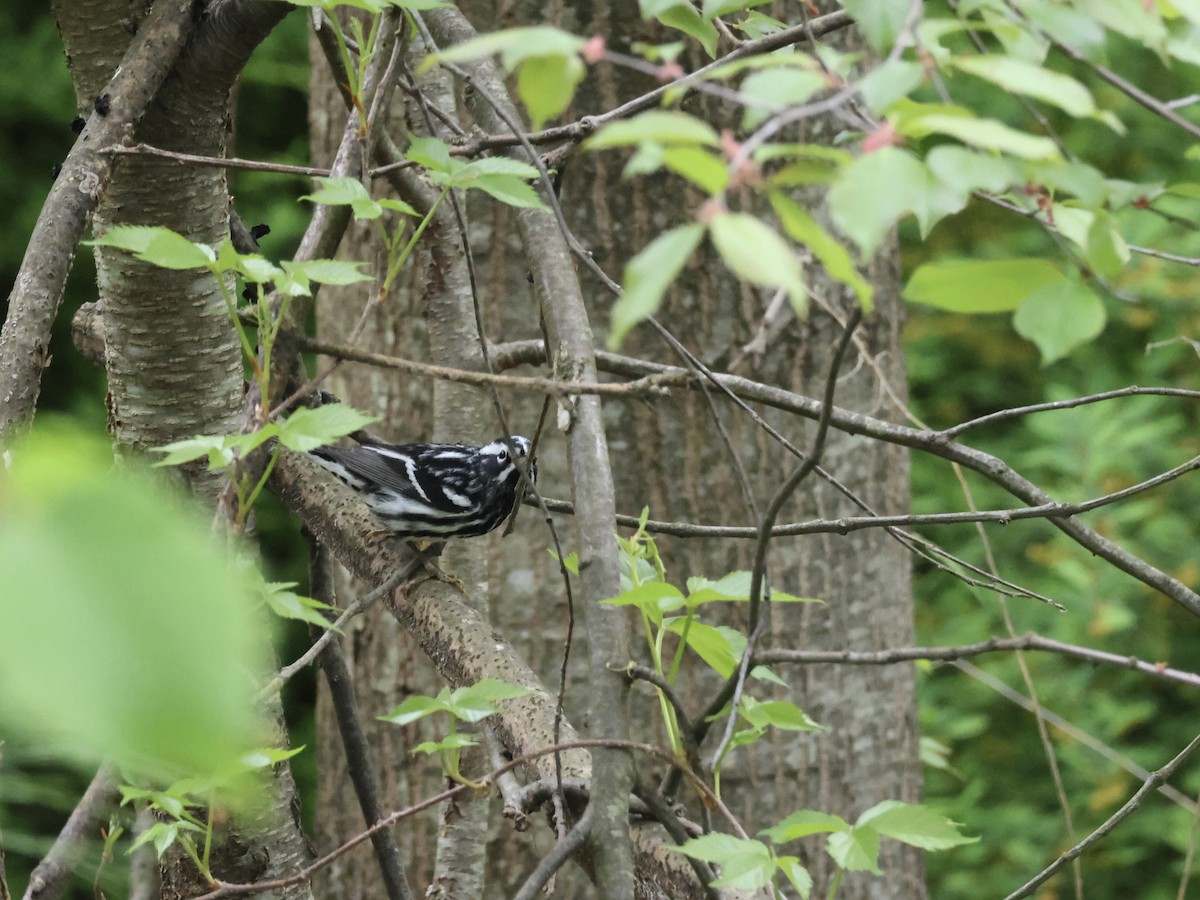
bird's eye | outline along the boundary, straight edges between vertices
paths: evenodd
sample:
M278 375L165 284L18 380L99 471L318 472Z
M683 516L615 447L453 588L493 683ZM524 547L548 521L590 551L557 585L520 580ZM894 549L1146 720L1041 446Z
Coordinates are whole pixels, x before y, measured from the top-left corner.
M502 448L497 452L497 457L498 461L503 462L507 460L509 455L507 449Z

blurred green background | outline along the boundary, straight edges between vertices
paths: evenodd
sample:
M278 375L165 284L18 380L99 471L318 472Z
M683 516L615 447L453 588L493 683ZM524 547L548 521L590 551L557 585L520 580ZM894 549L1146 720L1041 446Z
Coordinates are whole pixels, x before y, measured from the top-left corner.
M913 306L905 332L913 409L930 426L943 427L993 410L1139 384L1200 388L1200 356L1184 339L1200 333L1200 274L1193 268L1136 256L1116 283L1134 299L1106 298L1109 325L1096 341L1047 368L1005 315L965 317ZM921 674L922 734L947 748L947 769L927 768L926 802L982 837L980 843L928 857L931 896L954 900L1003 895L1070 845L1032 717L982 683L948 666ZM1001 575L1065 603L1065 615L1029 600L1009 601L1016 629L1192 669L1200 658L1200 624L1117 571L1092 559L1043 522L1020 522L986 529ZM998 455L1061 500L1079 500L1119 489L1200 454L1196 404L1180 399L1140 397L1014 420L968 433L967 442ZM51 166L70 150L74 99L53 22L41 3L13 0L0 6L0 166L0 204L10 212L0 240L0 296L6 298L51 178ZM1043 654L1028 657L1043 703L1081 730L1146 769L1157 768L1196 734L1195 693L1122 670L1096 667ZM236 153L247 158L307 162L305 19L293 14L257 53L240 86L239 104L254 113L239 118ZM1088 900L1175 898L1193 818L1178 805L1156 796L1082 860ZM28 868L42 853L89 777L43 762L37 749L9 736L0 761L0 819L11 886L20 893ZM1068 142L1110 177L1162 184L1198 179L1185 135L1102 84L1088 81L1100 102L1126 120L1128 135L1049 114ZM1194 476L1086 516L1086 522L1195 588L1200 584L1197 517L1200 489ZM1042 228L980 202L920 240L911 226L902 227L905 272L928 260L1058 254ZM102 374L71 347L69 324L74 309L94 298L93 267L85 251L76 260L44 381L41 409L62 411L100 431L105 426ZM997 600L918 562L916 583L919 641L924 644L963 644L1005 631ZM1100 823L1137 789L1139 779L1086 745L1051 728L1079 838ZM276 259L291 253L304 222L296 197L310 189L304 180L233 172L233 190L243 217L272 226L263 250ZM1146 210L1122 212L1119 223L1128 242L1200 257L1194 200L1156 203L1176 220ZM1125 77L1163 97L1185 96L1200 88L1197 70L1178 63L1171 69L1140 47L1113 40L1109 54ZM268 501L259 509L269 578L302 581L302 558L295 523ZM966 509L962 489L948 465L916 455L913 459L914 512ZM1023 113L1010 96L961 78L952 91L990 114L1020 125ZM312 672L291 682L286 698L295 744L311 744ZM949 550L981 566L987 559L975 528L955 525L924 532ZM1010 655L975 660L987 672L1023 692L1016 663ZM967 479L979 507L1013 505L1012 500L976 478ZM307 801L313 796L312 752L292 760ZM1193 798L1200 789L1200 769L1191 765L1173 782ZM282 637L284 657L296 656L307 635L298 627ZM1043 888L1038 897L1072 896L1073 890L1061 876Z

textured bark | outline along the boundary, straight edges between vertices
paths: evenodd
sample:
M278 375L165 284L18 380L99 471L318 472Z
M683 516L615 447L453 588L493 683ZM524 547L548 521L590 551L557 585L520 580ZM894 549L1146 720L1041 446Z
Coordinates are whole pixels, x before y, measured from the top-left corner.
M120 251L97 250L104 357L109 381L110 422L119 443L140 450L202 433L236 432L242 415L242 359L235 333L217 284L208 274L170 271L139 263ZM208 5L172 73L137 126L135 139L168 149L214 156L224 155L230 88L250 53L288 9L280 4L233 1ZM96 210L95 230L99 233L116 224L164 225L194 240L215 245L229 233L229 197L224 173L220 169L183 167L156 157L121 157ZM312 852L298 826L296 790L287 764L282 764L267 778L262 807L223 828L210 860L214 873L223 880L246 881L290 874L310 860ZM136 28L140 5L110 4L101 20L97 6L62 4L57 12L79 99L90 104ZM164 859L162 892L168 898L192 896L209 890L186 855L176 852ZM224 476L193 473L192 486L202 494L217 490ZM268 894L279 899L311 897L306 884ZM270 720L283 721L276 697L266 712ZM286 730L280 726L279 742L286 746Z
M794 687L788 692L751 688L760 699L788 696L833 731L820 735L773 734L754 750L735 750L723 784L749 831L776 821L797 808L816 808L852 818L881 799L920 799L912 670L850 671L848 666L779 671ZM912 637L908 557L881 532L779 540L770 555L772 585L827 600L825 605L773 609L764 646L875 648L903 644ZM753 524L704 396L685 391L651 403L610 401L604 406L618 511L634 514L648 503L655 517L699 522ZM705 362L815 397L824 389L829 351L840 329L823 307L845 312L850 302L837 287L811 272L815 304L808 321L799 322L788 310L770 325L762 352L739 353L760 328L771 297L736 283L714 257L697 258L663 312L663 322ZM562 168L563 200L569 223L610 274L619 274L625 262L661 231L688 218L703 198L663 176L621 183L616 155L575 153ZM561 583L545 552L548 541L541 523L527 511L503 545L491 538L494 579L490 595L497 628L548 686L557 683L566 619ZM538 296L557 299L559 288L538 279L536 256L551 252L546 242L519 243L519 211L474 199L471 240L479 268L487 336L493 342L538 337ZM612 48L627 52L634 41L660 42L664 36L639 18L635 7L602 2L551 6L471 4L464 9L480 31L544 20L582 35L603 34ZM834 435L824 465L880 513L907 509L907 457L903 451L856 437ZM883 250L870 273L878 291L878 312L860 330L859 339L899 397L903 397L895 246ZM376 620L355 634L359 676L382 711L402 700L416 663L398 647L390 622ZM427 401L427 387L378 370L356 368L346 391L365 409L390 414L398 437L426 434L414 420ZM718 410L749 470L755 494L762 505L796 463L726 401L717 398ZM663 538L659 541L676 584L693 574L714 577L748 565L752 548L744 542ZM420 319L419 293L378 316L363 347L425 359L432 321ZM847 877L838 896L921 898L924 894L920 855L884 842L884 878ZM510 897L547 846L543 836L494 834L486 897ZM608 109L656 86L652 79L601 65L592 68L567 119ZM898 420L900 413L881 396L879 377L854 350L835 395L838 406ZM539 448L539 485L548 496L564 497L570 488L567 444L550 431ZM598 685L589 674L578 630L567 692L568 718L582 724ZM811 478L785 510L785 516L849 512L855 507ZM634 332L624 351L678 365L679 360L644 328ZM503 395L517 432L537 417L540 397ZM593 326L606 324L612 300L605 288L584 276ZM788 414L768 413L767 419L804 450L814 430ZM595 897L595 888L566 868L555 883L556 897ZM646 726L645 736L657 738L657 713L648 693L634 691L634 720ZM656 895L686 897L696 881L682 858L667 854L680 879ZM717 684L696 676L688 684L692 709L701 709ZM801 852L826 887L826 857L814 839ZM578 550L568 520L559 520L566 551ZM336 777L322 792L322 801L339 805ZM407 782L396 803L420 794ZM647 871L639 843L635 847L637 871ZM483 103L476 97L469 110L483 117ZM653 897L655 888L643 881L636 888ZM698 57L684 63L692 69L707 61ZM704 106L690 97L684 108Z
M90 119L65 162L47 198L18 273L0 340L0 440L4 441L30 424L39 393L42 370L50 363L47 353L51 328L80 239L94 213L97 199L113 175L113 158L108 148L128 141L133 125L141 118L171 66L190 30L187 0L174 0L161 4L143 24L146 29L132 42L122 15L123 3L80 4L76 10L55 9L69 55L79 36L80 72L92 76L86 81L76 78L80 110ZM100 15L100 25L94 25L89 13ZM129 56L116 68L128 48Z

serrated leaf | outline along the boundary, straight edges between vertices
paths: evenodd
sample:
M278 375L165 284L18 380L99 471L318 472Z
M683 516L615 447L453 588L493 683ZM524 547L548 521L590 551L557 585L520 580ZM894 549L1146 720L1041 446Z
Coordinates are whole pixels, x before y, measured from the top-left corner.
M724 626L713 626L693 620L688 627L687 636L687 646L691 649L707 664L723 678L729 678L737 665L745 648L746 640L745 636L734 629ZM664 623L664 627L672 633L681 634L683 630L683 619L677 618Z
M408 698L390 712L378 718L384 721L403 726L432 714L446 711L446 703L439 699L421 695L417 695Z
M284 264L285 271L294 278L299 277L305 280L334 285L345 285L372 280L372 276L358 270L364 264L360 262L326 259L318 259L299 262L289 262Z
M712 126L700 119L682 112L665 110L652 110L625 120L616 121L604 126L583 143L584 149L595 150L623 146L649 141L667 146L676 145L699 145L717 147L720 142L719 136Z
M332 629L332 622L320 610L333 610L336 608L311 598L300 595L293 592L269 586L263 594L264 602L273 613L281 617L307 622L326 629Z
M300 452L308 452L377 421L377 417L368 416L344 404L326 404L315 409L303 408L296 410L284 421L280 423L278 437L281 444L290 449Z
M602 601L605 605L618 606L633 606L644 612L656 625L662 622L664 614L678 609L686 605L683 595L675 586L664 582L649 582L623 592L616 597Z
M803 900L807 900L811 893L813 885L812 877L797 857L785 856L776 858L776 866L796 889Z
M515 699L534 693L533 689L491 677L482 679L474 685L458 688L451 693L451 702L457 705L462 706L491 703Z
M739 85L738 92L748 104L743 119L743 129L750 130L755 128L775 112L786 107L802 104L827 85L826 74L818 70L808 70L796 67L776 68L751 73Z
M787 817L777 824L759 832L778 845L820 833L831 833L850 830L849 824L841 817L813 810L800 810Z
M93 246L105 246L126 250L143 262L173 270L186 270L200 268L212 268L217 260L216 252L209 246L195 243L168 228L143 226L115 226L87 243Z
M233 454L227 445L226 436L216 435L214 436L200 436L171 443L162 447L151 448L152 452L167 454L164 458L154 463L154 467L159 467L177 465L197 459L206 457L210 468L215 469L224 468L232 462Z
M925 850L942 850L979 841L978 837L971 838L962 834L958 824L924 806L904 803L900 801L888 800L875 805L861 814L856 824L870 826L882 835Z
M829 209L835 224L858 245L863 256L870 257L901 217L925 207L926 169L909 151L893 147L885 147L860 157L845 168L828 194Z
M868 871L878 875L882 874L878 864L880 837L878 831L868 826L855 826L847 831L833 833L827 840L826 849L830 856L842 867L849 871Z
M398 212L404 215L419 218L421 217L417 210L406 202L397 198L392 198L382 198L377 201L382 208Z
M1021 306L1031 294L1048 286L1062 283L1065 279L1054 264L1042 259L1025 258L1004 260L961 260L927 264L917 269L903 290L903 296L906 300L962 313L988 313L1014 310Z
M699 14L691 3L672 6L654 16L663 24L683 32L698 40L710 58L716 58L718 33L714 24Z
M758 701L751 697L744 697L740 713L747 722L760 730L770 727L788 731L823 731L824 727L815 722L795 704L785 700Z
M416 136L411 138L409 145L404 154L405 158L433 171L444 173L450 173L455 162L450 155L449 147L443 142L433 137Z
M765 845L758 841L721 833L712 833L688 840L683 844L671 848L692 858L708 862L723 864L749 851L753 852L757 849L769 854Z
M459 173L452 176L452 183L458 187L479 189L505 204L520 208L548 209L538 196L535 190L530 184L518 177L509 175L475 174L467 176Z
M874 50L881 55L886 55L906 21L912 6L910 0L845 0L843 5L848 13L852 16Z
M758 218L744 213L722 213L713 217L709 223L709 232L714 245L725 263L734 273L744 280L761 286L782 288L787 291L793 309L800 317L806 313L806 291L802 277L800 261L794 249L776 232Z
M1074 117L1091 116L1096 110L1094 99L1086 87L1074 78L1016 58L995 54L986 55L956 57L952 63L958 69L990 82L1007 91L1031 97L1056 106Z
M859 92L869 109L878 116L883 116L892 104L902 97L906 96L923 82L926 76L925 68L918 63L900 59L887 61L868 72L856 85Z
M245 755L241 758L241 762L249 769L261 769L273 766L292 758L300 753L305 749L305 744L295 748L289 749L274 747L260 748Z
M696 222L674 228L662 234L630 261L626 268L623 281L624 292L613 308L610 334L607 342L609 349L616 350L633 327L656 313L668 288L692 256L704 233L704 227Z
M662 165L692 182L711 195L717 194L724 190L729 180L729 171L725 164L713 153L695 146L681 146L660 149L660 157ZM630 172L627 165L626 173Z
M435 742L423 742L417 745L412 749L411 754L421 753L429 755L448 750L460 750L478 745L478 740L469 733L454 732Z
M1041 354L1043 365L1047 365L1065 356L1077 347L1091 340L1101 333L1106 321L1106 312L1102 301L1089 286L1077 277L1063 278L1030 294L1015 312L1013 323L1017 332L1037 345Z
M378 218L382 213L382 207L371 198L365 186L356 179L342 176L326 177L319 177L315 179L322 187L312 194L303 196L298 199L326 205L349 205L356 219L367 220Z
M508 29L478 36L459 44L430 55L418 68L418 74L428 71L432 66L441 61L454 62L469 60L499 54L503 66L510 72L525 60L531 57L556 55L569 56L577 54L585 43L583 39L557 28L544 25Z
M577 553L573 552L567 554L560 558L553 548L547 548L550 555L572 574L578 576L579 572L579 558Z
M522 61L517 69L517 92L529 113L533 130L541 129L546 121L557 116L566 110L574 96L575 89L583 78L586 70L584 64L576 53L568 55L531 56Z
M848 250L817 223L815 219L802 207L790 198L773 190L770 194L771 204L786 232L795 240L809 247L831 277L847 285L858 297L865 313L869 313L873 307L873 288L858 271Z
M931 133L945 134L958 139L966 144L1029 159L1057 158L1060 154L1057 145L1050 138L1017 130L997 120L940 114L931 114L910 121L910 127L906 130L896 129L907 136L919 137Z

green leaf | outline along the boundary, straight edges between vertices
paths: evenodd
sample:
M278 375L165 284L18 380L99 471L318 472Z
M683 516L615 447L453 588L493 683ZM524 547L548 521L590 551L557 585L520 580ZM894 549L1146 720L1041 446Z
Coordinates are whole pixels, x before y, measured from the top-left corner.
M265 741L266 729L254 704L255 678L268 668L262 637L267 632L249 580L211 537L211 515L189 506L133 465L114 468L110 442L42 416L29 437L11 449L12 462L0 484L0 732L15 727L41 744L48 756L64 755L92 766L107 758L130 771L170 781L184 775L209 775Z
M686 604L683 595L676 586L663 582L649 582L623 592L616 597L602 601L605 605L618 606L634 606L648 616L656 625L662 622L664 614L681 608Z
M88 243L93 246L107 246L126 250L142 261L164 268L175 270L184 270L213 267L217 258L215 251L206 245L195 243L175 232L163 227L131 226L115 226Z
M978 837L971 838L962 834L958 824L922 805L914 805L888 799L868 809L857 820L858 825L869 825L882 835L925 850L942 850L979 841Z
M803 900L807 900L811 893L813 885L813 881L811 876L798 858L792 856L776 857L775 863L777 867L797 890Z
M290 749L271 747L266 747L257 749L245 755L241 759L242 764L250 769L261 769L271 767L294 757L305 750L305 745Z
M660 153L661 164L677 174L688 179L712 196L726 189L729 179L729 172L726 166L717 156L706 150L692 146L681 146L662 149Z
M738 664L745 647L746 639L744 635L732 628L725 626L715 627L692 619L687 634L687 646L691 649L708 665L723 678L729 678ZM676 618L665 622L664 627L672 633L681 634L683 630L684 619Z
M478 36L462 43L442 50L427 57L418 68L418 74L425 72L438 62L458 62L499 54L503 67L511 72L530 57L569 56L576 55L585 43L583 39L557 28L543 25L508 29Z
M910 152L894 147L886 147L860 157L844 169L828 195L829 208L835 224L858 245L864 257L871 256L901 217L924 207L925 203L926 168Z
M747 282L767 287L778 287L786 290L794 310L800 317L806 313L806 290L802 278L800 261L794 249L775 231L759 219L749 214L728 212L715 215L708 224L711 239L718 252L730 270Z
M715 58L718 39L718 32L712 22L702 17L689 2L673 6L655 16L662 24L681 31L698 40L710 58Z
M952 62L956 68L992 83L1007 91L1038 99L1055 106L1075 117L1091 116L1096 110L1094 99L1086 87L1074 78L1016 58L1000 55L990 55L955 57Z
M287 419L279 424L279 440L285 447L298 452L308 452L377 421L377 417L367 416L344 404L337 403L324 405L315 409L303 408L295 410Z
M443 700L421 695L417 695L408 698L390 712L378 718L398 725L406 725L430 715L447 710L447 704Z
M421 217L417 210L406 202L397 198L389 198L378 199L378 205L385 209L395 211L407 216L419 218Z
M966 144L1030 159L1058 158L1059 154L1058 148L1050 138L1030 134L1013 128L997 120L935 113L907 120L905 129L897 128L898 132L910 137L922 137L931 133L940 133L954 137Z
M665 145L700 145L716 147L720 144L719 136L712 126L698 118L678 111L652 110L625 120L615 121L604 126L584 142L585 149L596 150L628 145L648 141Z
M1032 258L1002 260L962 260L926 264L916 270L903 290L903 297L907 300L962 313L991 313L1017 309L1032 293L1050 285L1063 283L1065 277L1047 260Z
M373 276L358 270L364 264L360 262L326 259L319 259L300 262L284 262L284 269L290 277L326 284L344 285L373 280Z
M579 575L579 558L577 553L571 552L560 558L553 548L547 548L549 553L555 560L560 562L567 571L577 576Z
M430 170L447 174L451 173L454 163L448 146L437 138L416 136L411 139L404 157Z
M210 469L222 469L232 462L234 454L228 446L226 436L216 435L214 436L200 436L171 443L162 447L150 448L154 452L166 454L164 458L153 464L157 467L177 465L207 456Z
M474 685L455 689L450 695L449 711L457 717L469 722L476 722L496 712L494 704L498 702L520 698L535 692L532 689L495 678L484 678Z
M436 754L445 751L455 751L478 745L478 741L472 734L460 732L454 732L435 742L423 742L415 746L410 752L414 754L420 753L430 755Z
M382 215L382 207L372 199L364 185L356 179L342 176L326 177L315 178L321 184L321 188L312 194L303 196L298 199L326 205L349 205L356 220L369 220L377 218Z
M792 702L780 700L766 701L758 701L751 697L744 696L740 712L749 724L760 730L770 727L788 731L821 731L826 729L808 717L806 713Z
M848 250L819 225L806 210L790 198L779 192L773 191L769 194L772 207L788 235L798 242L807 245L824 267L829 276L851 288L858 297L865 312L869 313L873 306L873 288L859 273Z
M760 841L738 838L727 834L713 833L689 840L682 845L670 848L696 859L720 864L722 876L711 884L716 887L729 887L742 890L757 891L769 883L776 867L769 848Z
M704 233L704 227L698 222L674 228L662 234L630 261L624 273L624 292L613 308L611 329L607 344L610 350L617 350L628 333L633 327L656 313L668 288L692 256Z
M452 179L455 186L464 188L481 190L498 200L508 205L520 208L531 208L548 210L531 185L517 176L504 174L491 174L468 171L469 166L455 173Z
M799 810L775 825L758 832L768 837L776 844L782 844L816 834L850 830L849 824L840 817L812 810Z
M868 826L854 826L850 830L831 834L827 841L827 852L839 865L849 871L868 871L878 875L883 874L878 866L880 835L876 830Z
M1101 333L1106 321L1106 312L1102 301L1087 284L1077 277L1073 276L1048 285L1030 294L1017 310L1013 322L1017 332L1037 345L1042 357L1043 365L1047 365L1065 356L1077 347L1091 340Z
M332 628L332 621L322 614L321 610L335 610L337 608L311 598L297 594L287 589L291 585L266 584L263 593L263 599L268 608L275 614L281 617L307 622L326 629Z
M1085 250L1089 266L1107 278L1113 278L1120 274L1130 259L1130 250L1117 229L1112 216L1103 210L1096 212L1087 234Z
M900 59L887 61L874 68L858 81L857 88L868 108L878 116L883 116L894 102L912 92L924 81L926 76L925 69L918 63Z
M903 27L913 4L908 0L846 0L843 4L847 12L852 16L874 50L881 55L885 55L891 47Z
M738 90L748 106L743 119L743 128L750 131L767 119L770 115L784 107L801 104L826 86L826 76L823 72L793 68L775 68L752 73L743 80Z
M529 56L517 68L517 92L529 113L533 130L541 129L546 120L555 117L567 109L575 93L575 89L585 74L585 65L576 53L568 55Z

